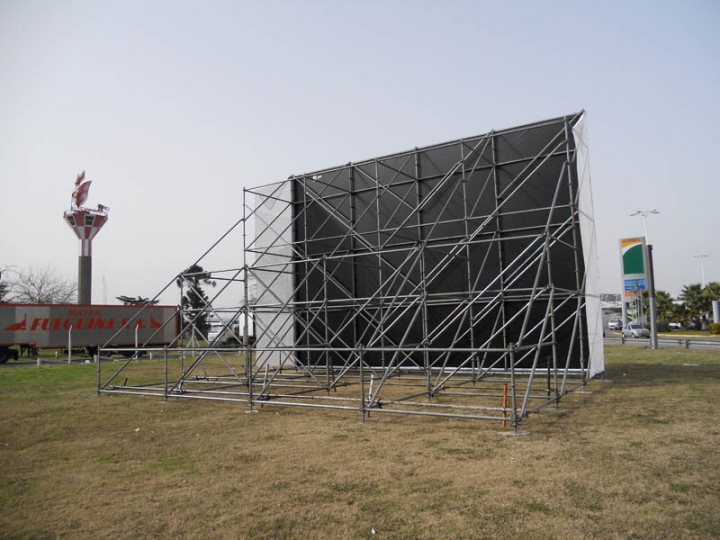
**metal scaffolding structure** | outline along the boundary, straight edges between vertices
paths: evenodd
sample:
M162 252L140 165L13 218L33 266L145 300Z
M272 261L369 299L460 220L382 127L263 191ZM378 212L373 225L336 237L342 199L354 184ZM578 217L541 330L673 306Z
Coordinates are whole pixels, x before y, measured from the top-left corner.
M205 270L220 287L203 309L193 314L173 346L157 349L138 347L132 355L148 352L162 355L162 362L139 362L129 359L104 378L98 362L98 392L243 402L253 412L260 406L290 406L358 411L363 421L371 414L400 414L494 420L517 428L522 418L548 404L557 404L563 396L603 371L600 305L596 287L594 230L582 111L576 114L288 178L280 182L243 190L243 215L195 264L199 264L231 235L240 232L243 239L243 264L234 269ZM196 340L193 322L203 313L243 329L239 347L229 348ZM217 308L221 295L235 286L243 300L225 308Z

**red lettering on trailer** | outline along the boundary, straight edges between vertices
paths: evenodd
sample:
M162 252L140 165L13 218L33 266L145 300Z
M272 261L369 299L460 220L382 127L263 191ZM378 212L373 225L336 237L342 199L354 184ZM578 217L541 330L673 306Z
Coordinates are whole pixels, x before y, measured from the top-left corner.
M81 317L76 319L66 318L34 318L30 326L30 331L45 330L56 331L62 329L69 330L71 326L76 330L90 330L94 329L103 330L111 330L115 329L115 318L106 319L100 318L87 318ZM6 331L23 331L27 330L27 318L21 321L13 324L3 329ZM162 325L151 317L150 327L154 329L160 328ZM142 320L137 320L136 325L141 329L147 328L145 324ZM128 322L126 318L121 321L121 326Z
M19 331L26 330L27 321L26 317L22 322L16 323L5 328L6 331Z
M46 326L47 322L47 319L45 319L35 318L31 326L31 331L35 331L41 323L45 324Z
M42 348L56 348L66 346L68 341L68 334L72 331L72 344L79 347L99 346L112 339L113 346L126 346L133 343L133 334L138 332L147 338L153 333L152 344L168 343L178 335L178 312L170 306L138 313L139 309L110 306L95 308L91 306L56 305L24 305L2 304L0 308L0 339L3 346L24 343L33 343Z

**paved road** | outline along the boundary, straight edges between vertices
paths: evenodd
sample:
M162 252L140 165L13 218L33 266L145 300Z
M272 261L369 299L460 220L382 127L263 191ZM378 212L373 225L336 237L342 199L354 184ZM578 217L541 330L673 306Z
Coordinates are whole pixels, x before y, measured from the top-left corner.
M662 335L658 336L658 347L663 348L683 348L705 350L716 350L720 351L720 336L701 336L676 334L678 335ZM624 344L632 345L649 346L649 338L639 339L625 338ZM618 334L604 337L605 343L612 344L623 344L622 337Z

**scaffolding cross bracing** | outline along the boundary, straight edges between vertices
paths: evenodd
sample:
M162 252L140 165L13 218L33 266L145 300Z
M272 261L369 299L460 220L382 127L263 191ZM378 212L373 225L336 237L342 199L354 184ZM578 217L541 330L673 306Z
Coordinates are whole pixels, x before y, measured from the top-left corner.
M162 380L151 380L152 363L125 362L109 379L103 379L98 364L98 392L243 402L252 412L259 406L290 406L357 411L363 420L372 414L399 414L497 420L516 427L526 415L559 400L568 392L603 371L594 228L584 132L584 112L288 178L283 181L243 190L243 217L231 228L243 230L243 264L235 269L207 272L224 284L202 312L217 315L216 300L232 283L241 284L242 302L224 310L229 323L242 322L244 340L234 349L190 340L194 327L190 323L173 345L153 352L162 355ZM140 371L132 383L128 377L119 385L121 372ZM227 232L203 257L222 244Z

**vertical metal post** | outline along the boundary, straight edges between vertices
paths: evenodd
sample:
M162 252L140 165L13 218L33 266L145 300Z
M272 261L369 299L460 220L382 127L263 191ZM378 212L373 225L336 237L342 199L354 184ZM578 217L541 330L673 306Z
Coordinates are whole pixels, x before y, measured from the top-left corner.
M168 356L167 345L164 348L163 360L164 364L164 400L167 401L168 399Z
M471 277L472 272L471 255L469 239L468 208L468 199L467 188L468 180L465 165L465 143L462 139L460 142L460 151L462 182L462 191L464 239L466 243L464 247L466 262L465 268L466 272L467 301L470 302L468 327L470 342L470 348L475 349L475 329L473 325L474 317L474 307L472 291L473 287L473 281ZM479 357L477 352L473 352L471 358L471 377L474 385L478 379L478 371Z
M356 227L357 216L355 188L356 188L355 169L351 167L349 170L349 180L350 202L350 225L351 231L349 236L351 253L356 253L357 234ZM357 264L353 260L351 266L351 292L353 298L358 298L358 287ZM358 343L358 336L359 332L358 323L358 309L357 305L353 305L352 343ZM384 365L384 356L382 356L382 361Z
M503 428L505 428L507 424L507 388L508 386L506 382L503 386L502 412L503 416L502 425Z
M366 419L366 413L364 385L364 362L363 345L361 344L357 346L356 353L358 355L359 363L360 391L360 401L361 399L360 410L362 423L365 423Z
M327 259L324 254L321 258L322 262L323 282L323 294L324 338L324 350L326 373L326 380L327 390L329 393L331 386L331 376L329 332L328 305L328 280Z
M243 188L243 228L242 232L243 240L243 271L244 275L243 292L243 305L245 314L245 318L243 328L245 374L248 392L248 401L249 413L253 413L253 384L252 361L252 353L249 341L249 323L248 319L249 311L249 292L248 287L249 271L249 267L247 263L247 249L246 232L247 226L246 222L247 218L247 202L246 198L247 190Z
M509 343L509 358L511 382L511 391L512 413L512 421L513 429L517 432L519 420L517 416L517 402L516 397L517 393L515 371L515 347L514 343Z
M73 325L71 324L68 330L68 356L67 363L71 365L72 351L72 333Z
M425 372L427 397L429 398L433 396L432 385L432 376L430 362L430 356L427 350L430 344L428 339L429 329L429 317L427 297L427 279L425 255L425 240L423 212L421 206L422 197L421 188L422 165L420 152L416 149L414 154L415 158L415 203L417 210L416 214L417 218L418 244L420 268L420 287L422 319L422 333L423 365Z
M251 365L252 361L252 354L249 339L249 329L248 296L248 268L245 264L244 269L245 278L244 279L244 296L243 301L244 311L243 334L243 342L246 377L247 377L248 365Z
M303 175L302 180L303 202L303 231L302 256L304 260L304 300L308 303L310 299L309 274L312 270L308 262L309 254L308 235L309 235L307 215L309 206L308 197L307 177ZM308 349L311 345L311 333L309 329L312 319L309 305L303 308L303 312L307 329L305 333L305 344ZM312 353L308 351L304 353L304 359L309 366ZM300 179L293 179L297 186Z
M657 313L656 296L654 275L653 246L648 244L646 245L648 266L648 272L649 308L650 330L650 348L654 350L658 348L657 327Z
M374 376L374 372L371 371L368 394L368 405L372 405L373 400L374 396L374 382L375 378Z
M546 356L546 363L545 361L546 367L546 398L549 398L551 394L551 375L550 362L551 358L550 356Z
M380 346L384 348L386 344L386 338L384 329L385 325L385 302L383 264L383 256L380 214L381 214L380 197L380 190L379 167L377 158L374 162L375 196L376 230L378 277L379 298L378 307L378 330L381 336ZM383 349L380 354L383 367L386 362L386 353Z
M507 315L505 273L505 252L502 233L503 227L503 222L500 209L504 201L501 190L497 167L496 133L492 130L489 135L491 144L492 173L495 205L494 211L495 217L495 235L497 246L497 255L500 296L499 301L500 303L499 310L503 347L509 347L507 332ZM505 362L507 362L508 356L504 354Z
M99 349L96 357L97 361L97 394L100 395L101 391L101 354L101 350ZM38 358L39 360L39 355Z
M248 395L248 404L250 413L254 412L253 405L254 407L253 396L253 379L252 360L251 355L249 351L249 346L246 346L245 361L245 374L247 383Z

